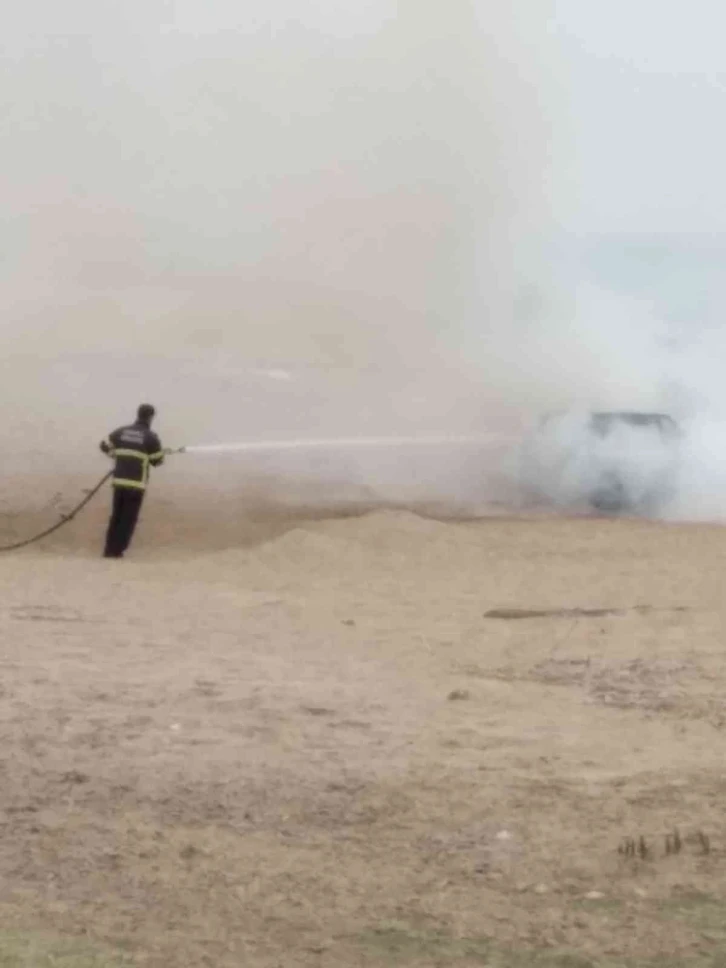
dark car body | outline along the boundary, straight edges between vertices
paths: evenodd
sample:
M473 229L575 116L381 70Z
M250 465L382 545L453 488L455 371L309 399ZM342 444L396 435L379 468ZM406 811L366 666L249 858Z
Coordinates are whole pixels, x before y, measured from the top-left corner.
M681 432L676 421L666 413L633 411L575 411L545 415L525 447L524 472L525 485L536 498L565 507L582 507L608 514L624 513L650 515L657 514L674 493L677 481Z

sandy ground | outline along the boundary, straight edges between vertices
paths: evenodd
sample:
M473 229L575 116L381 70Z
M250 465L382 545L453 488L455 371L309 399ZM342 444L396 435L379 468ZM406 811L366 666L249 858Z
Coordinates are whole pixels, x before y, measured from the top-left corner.
M581 519L495 517L469 522L435 520L400 510L329 519L221 504L211 511L158 495L150 498L131 557L119 562L98 559L106 498L44 545L0 558L2 665L0 776L0 925L15 938L76 938L115 954L92 965L131 964L153 968L416 965L717 965L726 954L721 902L726 898L724 594L725 532L721 527ZM39 524L40 517L5 515L4 537Z

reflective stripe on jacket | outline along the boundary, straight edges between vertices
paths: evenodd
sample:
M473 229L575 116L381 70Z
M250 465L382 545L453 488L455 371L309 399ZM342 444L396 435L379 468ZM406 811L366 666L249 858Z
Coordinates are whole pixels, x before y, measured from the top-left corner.
M132 488L144 491L148 483L150 466L157 466L163 462L164 455L159 438L147 425L138 422L130 426L118 428L109 435L108 441L102 444L102 449L115 460L113 476L113 485L117 487Z

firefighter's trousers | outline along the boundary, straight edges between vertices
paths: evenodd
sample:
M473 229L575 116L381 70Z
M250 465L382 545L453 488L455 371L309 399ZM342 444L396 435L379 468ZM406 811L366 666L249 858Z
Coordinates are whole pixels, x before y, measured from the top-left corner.
M114 486L112 511L108 525L104 553L104 557L121 557L130 545L137 523L145 493L143 489L120 486Z

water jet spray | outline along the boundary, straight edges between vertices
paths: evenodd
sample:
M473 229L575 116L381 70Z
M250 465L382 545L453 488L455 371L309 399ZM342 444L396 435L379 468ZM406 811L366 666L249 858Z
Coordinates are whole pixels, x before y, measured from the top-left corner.
M359 448L370 448L463 445L480 445L503 439L502 435L491 434L472 436L400 437L373 437L253 441L191 445L168 451L166 453L263 453L289 451L352 449Z

